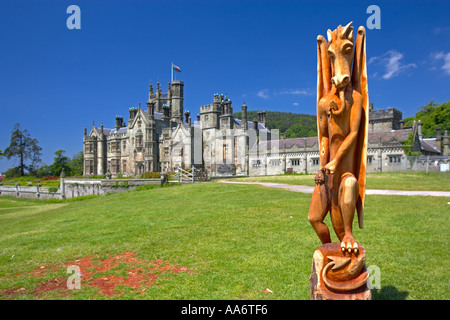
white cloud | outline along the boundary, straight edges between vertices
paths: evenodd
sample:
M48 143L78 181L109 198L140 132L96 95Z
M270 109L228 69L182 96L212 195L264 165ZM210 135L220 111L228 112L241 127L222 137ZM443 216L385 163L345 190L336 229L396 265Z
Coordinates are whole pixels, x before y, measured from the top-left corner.
M435 30L433 30L435 34L439 34L446 33L450 32L450 26L445 26L441 27L437 27L433 29Z
M279 94L284 95L310 95L315 94L309 89L303 89L295 88L293 89L284 89L280 90Z
M268 99L269 97L269 90L267 89L263 89L261 90L260 90L255 94L259 97L264 99Z
M293 105L294 106L299 106L299 103L298 102L294 102Z
M402 60L405 56L403 54L395 50L389 50L384 54L380 56L370 58L369 65L373 63L383 65L385 69L385 73L382 76L383 79L389 79L396 76L402 72L408 69L417 67L415 63L403 64Z
M316 94L313 90L306 88L308 89L292 88L288 89L284 88L285 89L275 90L271 90L271 96L286 95L309 96L314 95ZM269 99L270 95L269 94L269 89L261 89L255 94L259 97L265 99Z
M436 52L431 54L432 59L437 62L441 62L442 59L444 63L441 67L441 68L446 74L450 74L450 52L446 53L442 52Z

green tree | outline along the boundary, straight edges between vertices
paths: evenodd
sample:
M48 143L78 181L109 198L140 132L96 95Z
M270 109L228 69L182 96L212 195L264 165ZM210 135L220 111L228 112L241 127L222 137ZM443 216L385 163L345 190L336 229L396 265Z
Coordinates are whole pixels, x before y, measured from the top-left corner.
M20 168L18 167L8 168L4 173L4 177L7 178L13 178L20 177Z
M406 156L420 156L421 154L421 152L414 152L413 149L414 143L413 138L413 134L411 133L409 133L408 139L401 142Z
M42 177L51 176L52 174L50 167L50 166L44 164L38 168L35 175L38 177Z
M50 171L53 176L59 176L61 173L63 169L68 176L72 173L70 165L70 158L63 154L67 151L63 150L57 150L55 153L56 156L52 165L50 165Z
M81 175L83 174L84 164L83 166L84 158L83 151L80 151L74 155L70 161L69 166L70 164L71 171L73 175Z
M313 136L317 136L317 123L315 115L300 114L288 112L266 111L266 127L270 129L278 129L280 134L285 134L285 138L293 138ZM257 119L257 111L247 111L247 119L250 121ZM242 112L237 112L232 115L237 118L242 119Z
M412 125L413 121L422 120L422 133L424 138L435 137L436 135L436 127L441 127L442 133L446 130L450 131L450 101L443 103L439 105L436 102L432 101L427 104L427 105L420 107L418 112L412 117L405 118L405 125Z
M20 177L25 175L25 169L32 173L36 169L38 165L41 161L41 154L42 148L38 145L38 141L30 136L28 130L22 130L20 124L16 123L13 130L11 134L11 138L10 145L6 148L4 152L4 156L9 159L13 158L17 158L19 161L18 169L20 173Z

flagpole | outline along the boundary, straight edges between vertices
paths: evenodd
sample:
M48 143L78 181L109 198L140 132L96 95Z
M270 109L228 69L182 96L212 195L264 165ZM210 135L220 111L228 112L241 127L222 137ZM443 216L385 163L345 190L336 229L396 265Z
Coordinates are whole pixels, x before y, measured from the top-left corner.
M173 81L173 63L172 61L171 68L171 84Z

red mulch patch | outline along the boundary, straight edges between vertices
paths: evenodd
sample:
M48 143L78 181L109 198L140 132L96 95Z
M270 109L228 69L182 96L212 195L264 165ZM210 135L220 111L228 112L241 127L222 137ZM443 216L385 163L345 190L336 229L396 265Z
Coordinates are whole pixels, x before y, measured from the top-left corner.
M159 279L166 279L162 276L168 273L191 272L191 270L184 266L176 266L160 259L149 261L137 258L135 253L131 252L124 252L120 254L112 256L108 255L105 259L100 259L99 255L89 255L63 264L63 266L42 266L31 271L28 274L38 279L44 277L50 272L55 272L73 265L80 267L81 277L81 289L85 286L93 287L97 289L99 293L108 296L113 296L123 293L116 288L119 286L127 286L144 293L146 289L140 287L147 286L151 286L156 283ZM33 292L33 294L40 295L47 292L58 291L63 295L69 295L72 290L67 289L67 280L71 274L66 275L41 283ZM26 291L23 287L18 289L9 289L2 292L5 297L22 294Z

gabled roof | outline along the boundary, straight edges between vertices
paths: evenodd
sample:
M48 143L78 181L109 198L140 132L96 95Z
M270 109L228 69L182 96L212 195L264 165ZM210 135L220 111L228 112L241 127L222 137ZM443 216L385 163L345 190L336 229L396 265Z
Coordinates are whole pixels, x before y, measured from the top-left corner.
M402 141L407 140L409 136L409 133L413 131L410 128L406 129L394 130L382 132L368 132L368 138L369 146L379 144L381 138L382 145L394 145L392 144L400 145ZM285 148L290 149L294 147L301 149L306 147L310 149L316 145L318 149L318 137L303 137L301 138L297 138L283 139L277 140L278 146L280 150ZM271 141L261 142L267 144L267 149L270 149L271 145Z
M381 144L396 144L401 143L401 141L407 140L409 136L409 133L413 133L411 128L406 129L392 130L388 131L372 132L369 131L368 136L368 141L369 145L373 145L378 144L381 140Z
M435 143L436 139L432 138L434 139L419 139L420 143L421 150L424 151L440 154L441 153L440 150L435 147Z

